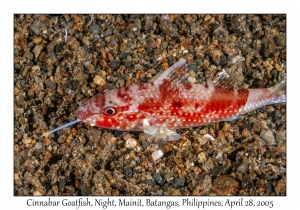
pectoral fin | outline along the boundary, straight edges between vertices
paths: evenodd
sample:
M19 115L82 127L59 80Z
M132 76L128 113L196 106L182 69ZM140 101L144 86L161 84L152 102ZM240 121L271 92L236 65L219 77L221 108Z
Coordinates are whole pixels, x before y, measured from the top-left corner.
M143 130L146 136L147 141L151 141L150 142L154 140L158 132L158 127L156 126L151 126L149 123L148 119L144 119L143 122Z
M163 127L159 127L154 125L150 125L148 119L144 119L143 122L143 130L146 136L147 141L154 141L156 142L160 140L167 141L172 141L179 140L181 137L181 135L169 129L167 129Z
M159 134L156 136L161 138L158 138L165 141L176 141L180 139L181 137L181 135L169 129L161 129L159 130Z

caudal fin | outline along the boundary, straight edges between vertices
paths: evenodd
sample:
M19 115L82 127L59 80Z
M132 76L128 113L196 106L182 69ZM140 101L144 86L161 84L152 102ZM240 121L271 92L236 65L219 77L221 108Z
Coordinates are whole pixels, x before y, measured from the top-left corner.
M283 79L281 82L274 86L269 89L272 89L273 95L273 101L272 99L273 104L286 102L286 79Z

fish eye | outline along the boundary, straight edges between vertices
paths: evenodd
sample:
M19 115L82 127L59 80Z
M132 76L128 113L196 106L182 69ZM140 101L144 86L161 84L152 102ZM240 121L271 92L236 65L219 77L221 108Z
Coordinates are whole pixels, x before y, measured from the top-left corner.
M105 107L103 110L103 114L107 116L112 116L116 114L117 113L117 109L114 107Z

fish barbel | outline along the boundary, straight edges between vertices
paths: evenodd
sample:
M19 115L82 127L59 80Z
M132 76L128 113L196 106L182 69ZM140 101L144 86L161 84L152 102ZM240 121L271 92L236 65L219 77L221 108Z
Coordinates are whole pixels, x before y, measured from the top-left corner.
M194 127L221 121L227 120L250 111L266 105L284 102L286 101L285 86L285 80L270 88L254 89L243 89L225 88L214 84L214 82L210 85L192 84L188 82L187 77L188 77L186 61L183 59L172 66L156 79L153 83L135 84L128 86L104 91L98 94L77 108L76 112L77 120L66 124L47 133L52 133L62 128L81 121L90 125L103 128L126 131L144 131L147 137L169 140L178 140L181 136L171 129L176 129Z

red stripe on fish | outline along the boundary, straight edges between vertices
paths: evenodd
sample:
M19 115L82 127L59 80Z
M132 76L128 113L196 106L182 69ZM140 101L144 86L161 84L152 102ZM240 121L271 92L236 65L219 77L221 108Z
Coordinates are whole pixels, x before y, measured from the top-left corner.
M214 90L212 94L209 102L203 108L204 111L215 111L221 113L220 117L226 117L228 116L227 112L232 113L228 115L235 116L237 112L240 108L246 104L248 97L249 91L245 89L236 90L234 89L227 89L216 87L214 87Z

